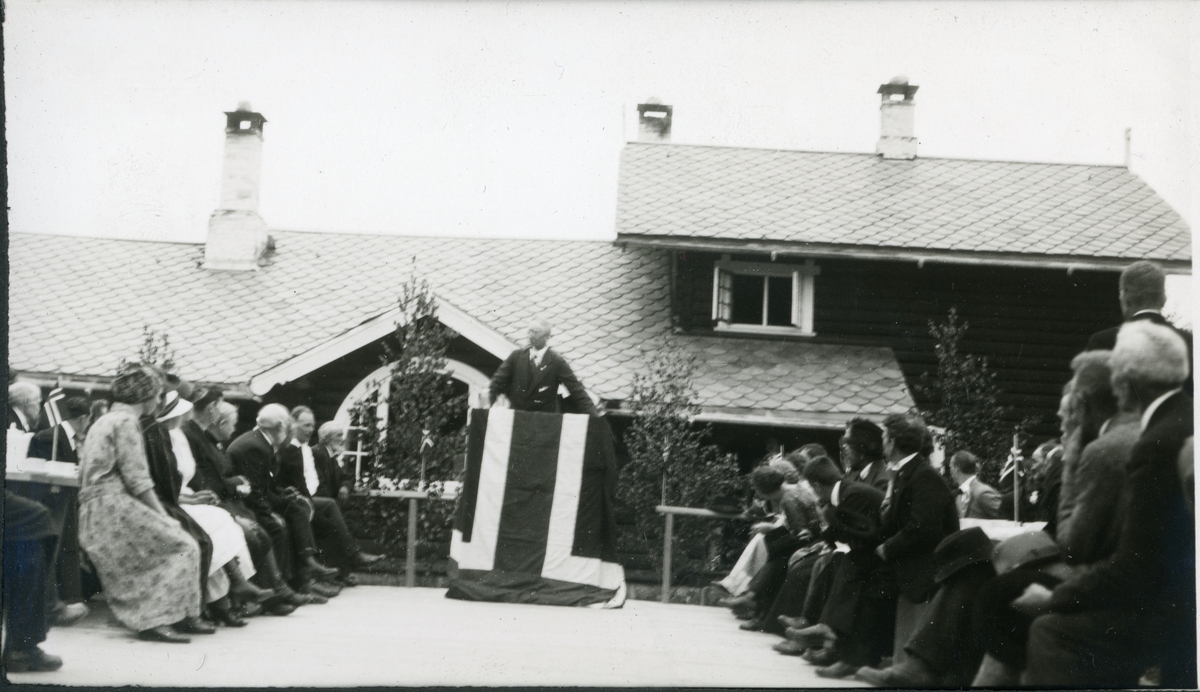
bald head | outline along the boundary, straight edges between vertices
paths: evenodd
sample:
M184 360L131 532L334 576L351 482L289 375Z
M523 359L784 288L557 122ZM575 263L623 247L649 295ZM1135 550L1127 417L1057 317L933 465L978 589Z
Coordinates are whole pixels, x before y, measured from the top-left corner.
M530 345L537 350L545 347L552 333L552 327L546 320L536 320L529 325L528 332L528 337Z

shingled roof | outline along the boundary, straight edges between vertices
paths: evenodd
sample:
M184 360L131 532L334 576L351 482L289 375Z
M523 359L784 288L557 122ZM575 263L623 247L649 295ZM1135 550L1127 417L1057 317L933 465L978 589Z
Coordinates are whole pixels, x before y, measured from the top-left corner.
M689 241L726 241L792 244L814 248L875 248L899 253L967 257L977 262L991 256L1033 260L1157 260L1169 265L1191 264L1191 233L1179 215L1138 177L1124 167L924 158L891 161L871 154L829 153L630 142L622 151L617 218L618 241L644 242L649 238L660 238L664 245Z
M564 353L589 390L606 399L626 399L644 347L669 330L669 256L655 248L620 248L607 242L385 236L275 231L275 248L257 272L216 272L202 269L204 245L13 233L10 238L9 368L19 373L84 377L110 377L120 359L136 356L144 325L167 334L177 354L177 371L194 380L245 386L256 376L394 309L400 287L413 270L430 281L438 298L514 343L523 341L526 324L537 316L555 324L554 347ZM704 412L719 417L773 417L796 424L820 423L833 414L862 413L878 415L905 410L913 404L891 349L724 338L678 336L679 343L702 358L697 383Z

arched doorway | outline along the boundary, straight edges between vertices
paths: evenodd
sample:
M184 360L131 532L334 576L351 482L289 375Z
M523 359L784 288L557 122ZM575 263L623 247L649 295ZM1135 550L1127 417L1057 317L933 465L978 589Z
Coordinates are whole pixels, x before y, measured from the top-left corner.
M369 374L351 389L338 408L335 420L348 425L350 421L350 409L376 387L380 390L380 407L377 411L377 420L387 420L387 397L390 380L391 364L380 367ZM467 404L472 407L485 407L490 377L473 367L453 359L447 359L445 371L454 379L467 385L469 391Z

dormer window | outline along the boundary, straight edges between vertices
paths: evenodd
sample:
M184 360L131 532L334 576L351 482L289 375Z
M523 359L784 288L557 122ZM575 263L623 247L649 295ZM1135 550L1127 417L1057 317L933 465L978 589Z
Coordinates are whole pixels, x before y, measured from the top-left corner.
M734 261L726 256L714 264L712 319L716 330L772 334L813 335L813 300L815 277L820 270L810 259L801 264L765 263Z

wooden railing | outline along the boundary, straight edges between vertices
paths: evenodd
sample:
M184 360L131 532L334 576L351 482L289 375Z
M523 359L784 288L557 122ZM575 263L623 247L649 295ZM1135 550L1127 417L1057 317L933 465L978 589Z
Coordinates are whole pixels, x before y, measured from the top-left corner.
M702 508L682 507L661 505L656 507L656 512L665 516L665 527L663 545L662 578L662 589L660 597L661 602L665 603L669 602L672 574L672 562L673 552L672 548L675 516L697 517L707 519L731 519L750 520L750 517L742 513L722 513Z
M408 500L408 516L406 542L405 587L415 587L417 522L418 510L418 503L422 500L445 501L455 501L458 495L456 491L448 491L432 496L428 491L414 490L370 490L365 492L355 493L361 496L404 500Z

